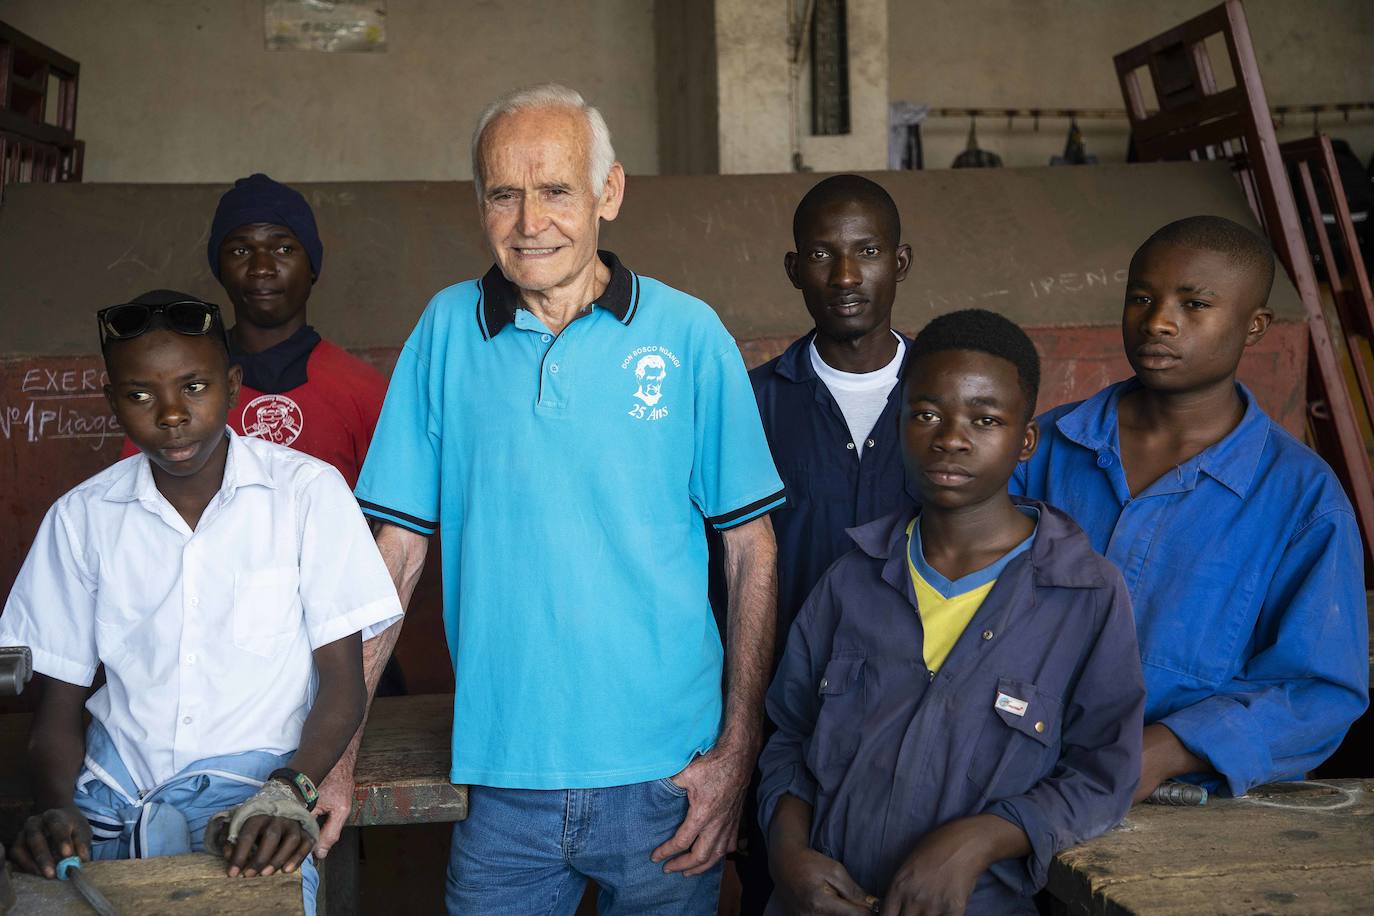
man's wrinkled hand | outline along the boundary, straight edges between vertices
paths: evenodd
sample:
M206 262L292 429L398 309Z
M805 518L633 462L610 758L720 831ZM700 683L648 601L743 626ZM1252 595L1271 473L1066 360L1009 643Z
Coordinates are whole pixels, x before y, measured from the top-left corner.
M977 827L968 818L950 822L926 835L906 859L896 873L882 901L880 916L958 916L964 912L968 899L987 864L980 850Z
M326 819L320 824L320 837L314 851L316 859L323 860L338 840L351 812L355 789L353 766L340 762L317 788L318 796L313 813Z
M857 916L873 912L878 899L859 886L841 863L809 848L798 846L770 855L769 865L775 884L775 892L786 913L801 916Z
M245 820L233 845L227 843L227 837L221 836L222 853L228 864L227 873L229 877L243 877L268 876L278 871L291 872L296 870L314 846L314 840L302 824L292 818L257 815Z
M84 862L91 860L91 828L85 816L73 805L48 810L27 818L9 852L9 858L20 870L32 874L40 874L48 878L56 878L56 861L74 855Z
M686 791L689 805L687 816L672 837L652 852L651 861L664 863L664 872L679 872L689 877L704 874L737 846L739 821L750 776L757 756L756 749L746 742L741 746L717 746L692 762L671 780Z

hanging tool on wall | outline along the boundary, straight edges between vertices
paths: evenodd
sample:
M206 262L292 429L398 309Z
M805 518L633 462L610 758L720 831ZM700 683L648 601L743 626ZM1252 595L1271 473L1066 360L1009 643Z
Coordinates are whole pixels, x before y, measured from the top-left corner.
M976 133L976 118L970 118L970 129L966 149L957 156L952 164L951 168L980 168L1001 167L1003 163L1001 158L998 154L978 148Z
M1071 119L1063 155L1051 157L1049 164L1053 166L1064 165L1074 165L1097 164L1097 157L1087 152L1081 130L1075 117Z

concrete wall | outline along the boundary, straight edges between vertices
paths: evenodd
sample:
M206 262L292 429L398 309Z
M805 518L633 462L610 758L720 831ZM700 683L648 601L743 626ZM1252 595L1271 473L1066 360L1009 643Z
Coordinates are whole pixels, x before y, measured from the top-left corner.
M654 174L658 165L652 0L479 0L388 0L387 49L380 53L269 52L265 49L262 0L6 0L0 7L3 21L81 62L77 133L86 143L85 180L131 182L224 182L256 170L286 181L469 179L468 135L483 104L516 85L561 80L583 92L607 117L620 158L630 173Z
M889 0L847 0L847 32L851 130L847 136L812 136L809 131L811 106L809 70L804 69L800 82L799 103L800 144L804 167L817 171L881 170L887 168L887 145L889 86L889 55L887 51Z
M851 131L847 136L810 137L809 73L805 59L798 64L794 88L788 47L789 15L796 15L802 0L715 0L719 116L720 172L724 174L785 172L793 170L793 152L800 152L805 166L818 171L886 169L887 151L888 58L885 37L889 0L848 0L848 17Z
M714 0L655 0L655 11L659 172L670 175L700 175L717 173L719 169L717 61Z
M889 84L892 99L950 107L1124 107L1112 63L1112 56L1218 4L1218 0L966 0L955 7L941 0L902 0L889 4ZM1374 4L1366 0L1247 0L1245 8L1270 105L1374 100ZM1062 152L1068 127L1066 120L1043 120L1037 133L1029 120L1017 120L1008 131L1006 119L978 120L979 146L1001 154L1007 166L1047 165L1050 156ZM969 125L967 119L928 121L923 132L927 168L946 168L963 148ZM1124 161L1127 133L1125 121L1081 121L1088 149L1104 162ZM1338 114L1321 117L1322 131L1348 139L1365 163L1374 149L1374 112L1353 113L1347 126ZM1309 115L1289 119L1279 133L1280 141L1311 134L1312 120Z

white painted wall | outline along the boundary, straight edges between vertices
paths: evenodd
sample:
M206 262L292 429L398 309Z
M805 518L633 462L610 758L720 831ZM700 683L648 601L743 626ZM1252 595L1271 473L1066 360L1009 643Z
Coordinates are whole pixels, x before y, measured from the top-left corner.
M1219 4L1220 0L965 0L892 0L889 5L889 80L892 99L950 107L1067 107L1124 108L1111 57ZM1369 0L1246 0L1245 9L1270 105L1374 100L1374 3ZM978 121L979 146L1001 154L1007 166L1041 166L1063 149L1068 123L1060 119L1042 121L1037 133L1029 120L1017 120L1009 130L1005 118ZM923 128L926 168L945 168L964 147L969 120L932 120ZM1089 150L1105 162L1124 161L1128 128L1123 121L1081 121ZM1352 114L1348 125L1337 115L1322 116L1322 131L1348 139L1365 163L1374 149L1374 112ZM1280 142L1312 133L1311 116L1288 120L1279 133Z
M789 11L804 5L805 0L715 0L719 107L720 173L792 172L794 116L797 144L805 166L818 171L885 169L887 153L888 56L886 42L888 0L848 0L851 131L847 136L810 136L809 70L802 60L795 96L789 86L792 79L788 41Z
M604 111L621 160L632 174L657 172L657 106L654 69L653 0L387 0L387 49L381 53L268 52L264 49L262 0L1 0L0 19L80 62L82 70L76 133L86 141L86 181L161 182L224 182L256 170L286 181L469 179L468 135L484 103L512 87L549 80L567 82Z
M87 143L87 181L222 182L258 169L288 181L451 179L470 178L467 148L469 129L486 100L516 85L557 78L583 91L607 115L621 159L632 174L658 172L659 103L655 87L654 0L388 0L388 49L379 55L265 51L262 0L0 0L0 18L82 62L78 133ZM852 134L837 138L808 136L805 73L797 105L803 160L814 170L883 168L886 161L886 105L890 98L952 106L1122 107L1110 56L1215 4L1204 0L849 0ZM787 0L715 0L720 170L725 173L791 171L792 144L788 111ZM1277 103L1374 99L1374 0L1248 0L1247 9L1270 101ZM1067 122L1048 119L1034 132L1029 121L994 119L979 122L980 141L1012 166L1042 165L1063 147ZM930 121L924 131L927 167L946 167L965 144L967 120ZM1125 122L1084 121L1088 148L1107 163L1124 158ZM1350 139L1366 161L1374 147L1374 113L1359 113L1346 126L1327 116L1323 129ZM1311 118L1298 118L1280 131L1281 140L1311 132Z

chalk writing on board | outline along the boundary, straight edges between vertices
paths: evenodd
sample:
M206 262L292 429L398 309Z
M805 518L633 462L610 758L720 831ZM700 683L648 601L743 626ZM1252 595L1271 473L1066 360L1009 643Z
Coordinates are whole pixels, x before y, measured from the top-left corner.
M6 440L36 442L50 440L88 440L92 449L99 449L108 439L122 437L123 431L102 400L98 407L75 406L63 403L49 405L36 400L22 406L0 404L0 433Z
M41 367L32 367L25 371L20 388L21 392L33 396L43 395L54 397L66 395L82 397L89 396L103 396L103 386L109 381L104 369L95 368L73 369L52 369Z
M937 312L970 306L997 308L1011 296L1021 297L1028 290L1031 300L1048 298L1059 295L1106 289L1123 285L1127 278L1127 269L1110 270L1105 268L1077 271L1067 271L1008 283L1009 288L994 288L975 293L969 292L950 293L927 289L924 294L928 307Z
M997 307L997 301L1011 294L1010 289L991 289L977 294L967 293L959 293L952 296L927 290L925 297L930 308L936 311L942 311L962 306Z
M1109 286L1125 284L1128 271L1124 268L1109 272L1105 267L1100 269L1077 272L1063 272L1055 275L1033 278L1027 282L1032 299L1044 298L1059 293L1075 293L1096 288L1105 288Z
M19 383L17 403L0 403L0 436L9 441L34 443L53 440L81 440L93 450L99 450L109 439L122 439L123 431L104 400L103 387L108 379L102 368L66 368L30 367L24 371Z

